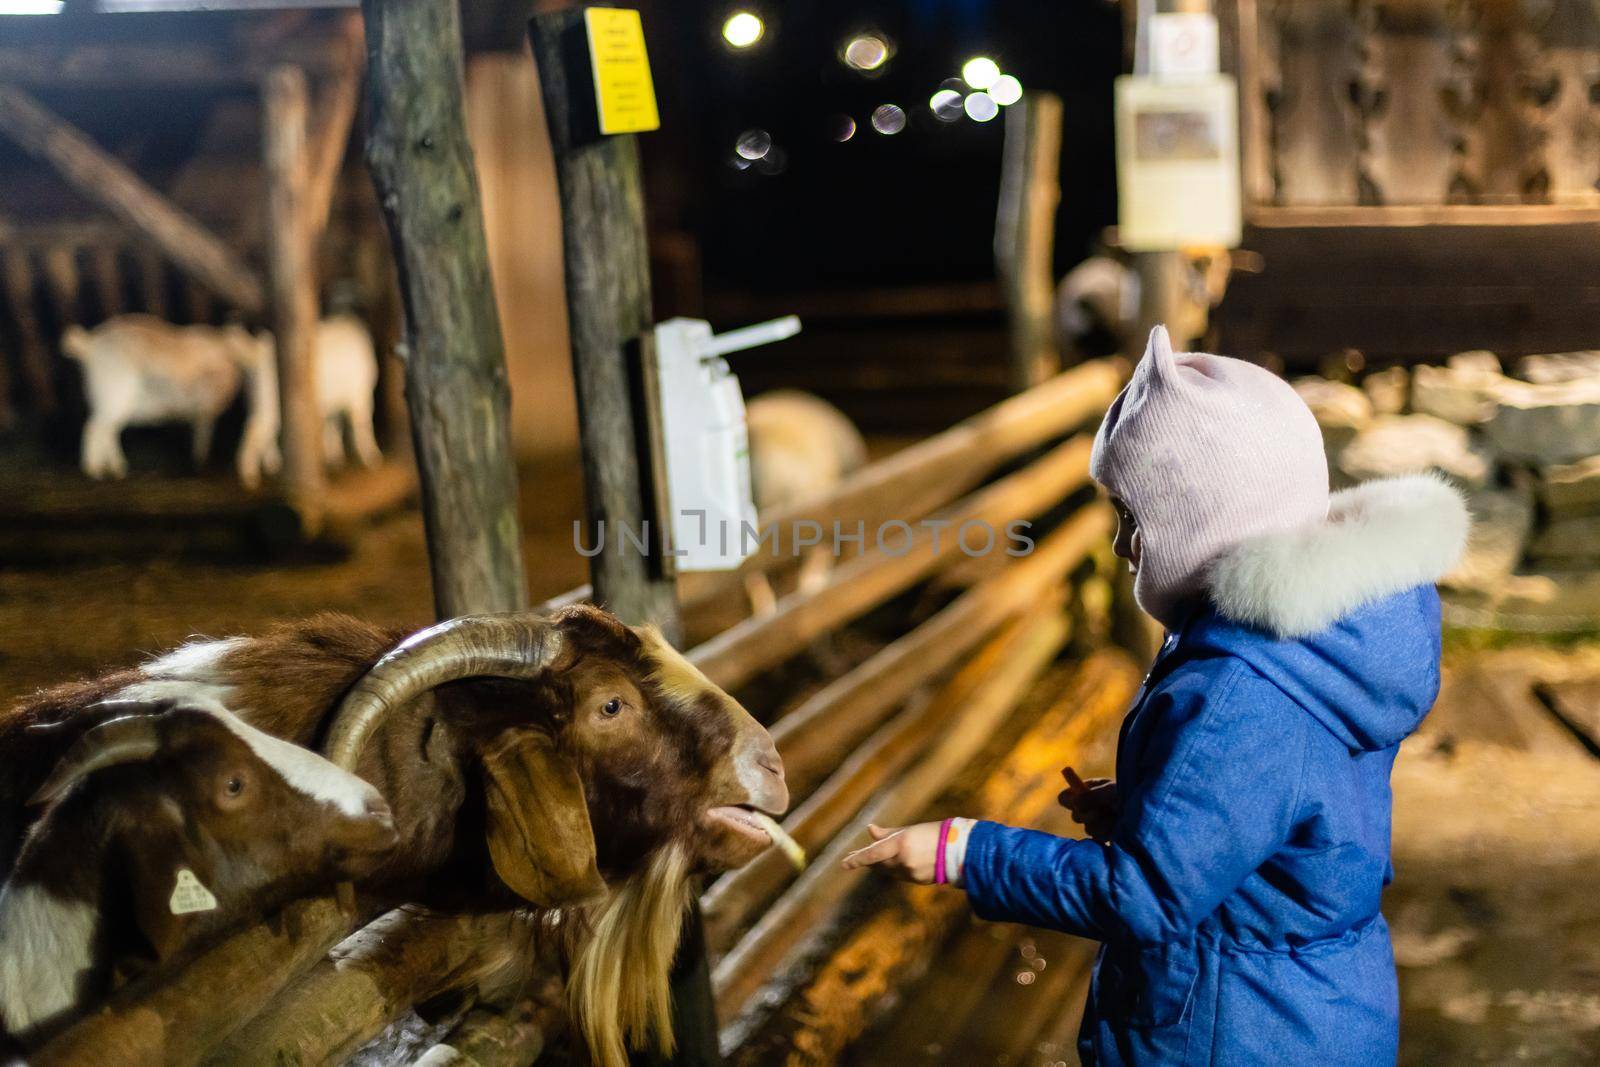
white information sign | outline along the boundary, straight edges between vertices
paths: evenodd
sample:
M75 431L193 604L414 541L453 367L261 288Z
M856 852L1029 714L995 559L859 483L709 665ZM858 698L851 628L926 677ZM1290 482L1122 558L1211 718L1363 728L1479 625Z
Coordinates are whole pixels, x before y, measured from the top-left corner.
M1145 77L1123 76L1116 83L1116 128L1119 206L1119 244L1130 251L1162 251L1197 245L1237 246L1241 237L1240 179L1235 82L1231 77L1217 76L1201 81L1172 82Z

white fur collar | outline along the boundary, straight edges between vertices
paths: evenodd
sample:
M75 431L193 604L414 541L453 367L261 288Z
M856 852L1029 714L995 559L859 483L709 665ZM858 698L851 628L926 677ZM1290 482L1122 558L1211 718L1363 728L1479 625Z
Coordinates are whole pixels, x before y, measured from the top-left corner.
M1300 637L1319 631L1360 606L1416 585L1434 582L1453 567L1465 547L1470 521L1462 495L1441 478L1419 475L1371 481L1332 495L1328 519L1311 526L1255 537L1230 549L1211 566L1208 585L1216 606L1226 617L1261 627L1281 637Z

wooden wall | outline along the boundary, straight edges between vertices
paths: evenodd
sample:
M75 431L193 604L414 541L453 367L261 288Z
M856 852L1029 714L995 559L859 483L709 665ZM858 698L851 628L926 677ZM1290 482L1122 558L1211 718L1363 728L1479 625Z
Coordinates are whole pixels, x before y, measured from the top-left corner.
M481 188L490 260L505 343L512 391L511 426L515 451L522 459L575 453L577 443L576 406L568 345L560 220L554 168L535 71L527 50L520 53L481 54L470 59L467 70L467 119Z

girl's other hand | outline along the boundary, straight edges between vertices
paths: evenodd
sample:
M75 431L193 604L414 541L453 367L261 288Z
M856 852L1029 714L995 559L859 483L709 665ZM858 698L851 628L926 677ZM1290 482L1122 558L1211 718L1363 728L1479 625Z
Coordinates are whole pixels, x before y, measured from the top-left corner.
M871 823L868 829L875 843L849 853L843 860L842 865L845 870L874 866L895 877L918 884L933 884L940 829L940 822L928 822L901 828L883 828Z
M1068 787L1058 795L1058 802L1072 814L1074 821L1082 824L1090 837L1103 843L1110 841L1120 810L1120 806L1116 784L1113 780L1104 778L1082 780L1071 766L1063 769L1062 774Z

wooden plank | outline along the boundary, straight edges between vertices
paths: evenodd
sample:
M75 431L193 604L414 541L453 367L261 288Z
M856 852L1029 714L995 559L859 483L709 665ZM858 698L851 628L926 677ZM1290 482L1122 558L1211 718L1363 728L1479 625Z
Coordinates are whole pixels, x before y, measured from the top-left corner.
M462 50L458 6L447 0L364 0L368 65L367 90L369 130L366 154L388 227L405 307L407 397L427 527L435 601L441 617L526 607L528 594L521 548L515 473L507 429L509 400L504 357L470 148L464 128Z
M609 548L591 559L592 583L598 600L623 618L659 624L672 640L682 638L673 582L660 563L660 517L652 516L647 445L637 413L644 402L638 379L653 326L637 141L633 135L600 136L587 79L587 52L581 8L538 15L529 26L560 189L570 344L579 415L579 434L585 480L587 545L603 536ZM631 551L622 543L626 531L647 536L651 552Z
M1275 75L1278 104L1273 113L1274 173L1278 182L1274 202L1289 205L1355 204L1359 198L1358 165L1361 138L1358 115L1350 99L1349 85L1356 79L1359 66L1359 38L1351 11L1346 5L1275 0L1268 9L1268 33L1274 35L1277 64Z
M307 200L309 177L306 137L309 118L308 88L304 73L294 66L282 65L271 70L263 84L263 152L267 191L267 246L279 394L283 459L281 485L305 532L313 536L320 531L324 501L321 410L317 396L314 342L319 317L316 277Z
M1020 104L1006 109L1000 189L995 232L996 266L1006 297L1010 327L1012 387L1019 392L1039 384L1060 370L1060 356L1055 339L1055 279L1053 262L1056 212L1061 195L1060 168L1063 116L1062 99L1052 92L1030 91Z
M1252 226L1266 228L1391 227L1454 226L1495 227L1531 226L1553 224L1592 224L1600 221L1600 209L1577 206L1526 204L1496 204L1474 205L1454 204L1407 205L1267 207L1255 209L1249 220Z
M257 313L265 309L265 290L261 280L225 243L171 203L119 161L17 86L0 83L0 130L27 151L52 166L78 193L107 211L157 245L171 261L244 312Z
M30 258L24 250L7 247L0 249L0 275L18 334L18 357L30 394L31 408L42 414L52 413L58 406L51 355L38 320L35 302L35 276Z
M40 88L78 89L177 88L251 89L257 86L273 64L291 62L317 75L336 69L343 55L338 39L320 34L296 34L274 40L271 48L240 48L214 45L195 39L160 41L117 40L108 42L59 44L38 43L0 48L0 82L13 82Z
M314 898L291 903L279 917L236 934L154 986L136 983L119 990L100 1008L34 1052L27 1061L35 1067L78 1067L90 1063L106 1063L108 1054L114 1053L117 1067L189 1067L202 1061L213 1047L257 1014L273 995L311 967L348 931L354 915L331 898Z
M531 942L534 922L527 913L494 913L486 915L444 915L407 905L378 918L337 945L319 962L273 1000L267 1009L213 1051L210 1062L231 1067L274 1067L286 1063L340 1063L415 1004L450 991L465 988L507 963L511 955Z
M1534 42L1523 6L1511 0L1493 0L1477 5L1476 20L1469 32L1470 48L1467 74L1460 79L1461 89L1442 94L1441 104L1454 115L1461 140L1461 182L1465 193L1476 203L1519 203L1532 191L1543 169L1543 151L1529 95L1530 71L1536 60Z
M1057 447L1036 463L1010 475L937 514L904 538L897 529L874 547L834 568L823 587L811 593L794 593L781 599L773 613L741 622L692 650L689 658L714 681L725 687L736 687L760 672L785 661L820 635L861 614L932 573L961 552L956 546L957 531L969 523L987 524L997 537L995 551L1002 551L1005 525L1037 515L1086 483L1092 440L1080 435Z
M901 988L919 976L967 906L963 894L936 887L895 886L889 890L886 903L873 911L822 964L801 990L784 1000L771 1020L731 1052L730 1061L739 1067L836 1063L843 1049L875 1019ZM1111 650L1094 653L1077 673L1066 693L1027 731L962 811L1024 825L1037 822L1056 803L1061 766L1079 761L1082 751L1109 733L1139 685L1139 670L1125 654ZM838 856L819 857L812 870L860 845L862 840L843 840ZM930 797L886 826L916 818Z
M562 1030L563 1014L557 998L523 999L509 1009L475 1008L453 1027L444 1040L433 1046L413 1063L412 1067L525 1067L537 1061L551 1041Z
M1600 75L1596 68L1600 47L1600 12L1590 0L1556 0L1545 8L1545 17L1536 26L1539 56L1533 67L1548 79L1544 87L1550 94L1537 119L1542 137L1546 196L1554 203L1592 205L1600 201L1600 118L1594 102L1594 88Z
M843 855L862 844L868 823L893 826L912 820L988 742L1020 698L1065 643L1069 628L1062 610L1063 599L1060 595L1042 601L1035 609L1011 625L942 689L938 700L961 708L953 727L919 762L843 828L793 885L717 965L713 973L720 1018L733 1019L804 942L834 916L864 874L841 869Z
M327 226L334 193L341 172L360 95L361 71L359 20L344 22L341 35L346 42L347 56L318 95L314 112L315 120L307 134L308 174L303 223L308 228L311 247L315 250L319 238Z
M1458 164L1454 153L1459 131L1442 102L1453 80L1453 38L1445 5L1411 0L1386 0L1367 7L1361 80L1366 108L1360 167L1373 184L1376 197L1385 204L1442 204L1448 197Z

